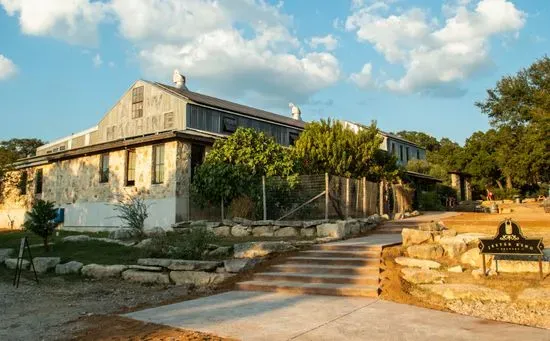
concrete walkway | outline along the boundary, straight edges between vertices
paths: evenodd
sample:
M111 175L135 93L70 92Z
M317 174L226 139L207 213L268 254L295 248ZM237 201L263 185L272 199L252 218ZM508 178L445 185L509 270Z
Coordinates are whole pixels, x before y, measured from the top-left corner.
M125 315L130 318L167 325L184 329L201 331L243 340L299 340L345 340L349 341L384 340L406 341L421 340L477 340L492 341L519 340L523 341L534 340L541 341L550 340L550 330L540 329L496 322L390 302L376 299L322 296L298 295L244 291L233 291L217 295L136 312Z

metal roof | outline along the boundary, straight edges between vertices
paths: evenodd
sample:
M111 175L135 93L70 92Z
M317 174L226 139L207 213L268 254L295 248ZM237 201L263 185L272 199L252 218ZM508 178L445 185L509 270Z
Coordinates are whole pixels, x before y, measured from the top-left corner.
M302 130L304 129L306 123L304 121L296 120L292 118L255 108L213 97L184 89L180 89L160 83L154 82L153 84L165 90L197 103L210 106L217 108L226 110L273 122L290 126Z

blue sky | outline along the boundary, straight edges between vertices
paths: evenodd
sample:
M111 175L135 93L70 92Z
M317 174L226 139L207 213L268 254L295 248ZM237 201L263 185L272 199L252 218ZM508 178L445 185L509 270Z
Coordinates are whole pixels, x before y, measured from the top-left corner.
M287 0L283 2L255 0L71 0L0 0L0 116L0 139L31 137L51 140L94 126L135 80L141 78L170 84L172 71L176 68L187 77L187 85L192 90L285 114L289 113L288 102L300 105L305 120L333 117L364 123L376 120L380 128L387 131L412 130L424 131L437 137L449 137L461 143L475 131L488 129L488 120L474 105L502 76L516 72L549 52L550 34L550 1L513 0L383 1L358 0L342 1Z

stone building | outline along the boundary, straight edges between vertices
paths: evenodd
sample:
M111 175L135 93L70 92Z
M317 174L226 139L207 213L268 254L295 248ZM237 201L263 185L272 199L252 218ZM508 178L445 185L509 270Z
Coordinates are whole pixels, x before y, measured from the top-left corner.
M64 227L93 229L120 226L113 204L121 197L139 193L151 207L149 217L146 221L147 227L166 227L178 221L187 220L189 216L189 186L194 167L200 164L215 140L231 134L240 126L255 128L272 136L283 145L291 145L305 126L304 121L226 101L190 91L185 86L185 79L180 76L174 87L159 83L140 80L135 82L113 107L109 110L96 126L78 133L54 141L39 148L35 156L20 160L14 164L16 170L8 174L2 187L4 200L0 205L0 228L13 226L17 228L22 224L25 212L34 198L53 201L64 210Z

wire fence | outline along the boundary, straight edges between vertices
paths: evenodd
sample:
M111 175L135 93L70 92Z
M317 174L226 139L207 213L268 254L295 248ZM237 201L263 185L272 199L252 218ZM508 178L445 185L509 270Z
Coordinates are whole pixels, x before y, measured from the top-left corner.
M252 190L250 195L235 198L228 203L212 204L204 206L198 206L192 197L190 201L190 220L213 220L228 219L239 217L255 220L305 220L355 218L366 217L378 212L379 194L379 183L367 182L365 178L355 179L320 174L322 175L303 175L288 178L280 177L271 177L258 179L257 183L251 184Z

